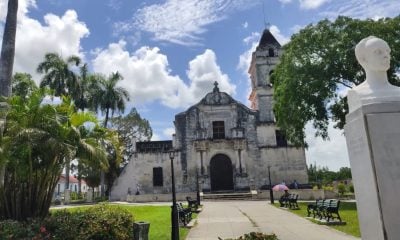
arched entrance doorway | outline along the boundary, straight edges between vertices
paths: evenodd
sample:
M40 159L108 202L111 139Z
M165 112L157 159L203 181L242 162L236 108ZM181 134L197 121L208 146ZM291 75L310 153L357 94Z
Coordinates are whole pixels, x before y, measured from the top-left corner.
M223 154L217 154L211 159L210 164L211 191L215 192L216 191L233 191L233 170L231 161L229 157Z

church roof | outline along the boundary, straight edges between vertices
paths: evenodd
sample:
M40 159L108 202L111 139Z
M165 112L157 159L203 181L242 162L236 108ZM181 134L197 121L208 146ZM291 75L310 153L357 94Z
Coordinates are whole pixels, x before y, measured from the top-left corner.
M220 92L218 86L218 82L215 82L214 85L213 91L208 93L200 102L201 103L205 105L223 105L230 104L234 102L236 102L231 96L224 92Z
M267 27L263 32L262 36L259 43L258 47L262 47L261 48L268 46L266 45L278 45L276 46L281 47L280 43L279 43Z

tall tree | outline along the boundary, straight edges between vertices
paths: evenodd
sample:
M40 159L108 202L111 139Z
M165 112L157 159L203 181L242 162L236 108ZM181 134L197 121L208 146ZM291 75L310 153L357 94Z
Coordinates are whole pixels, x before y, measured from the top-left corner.
M78 78L74 71L70 68L73 66L78 67L81 62L80 58L76 56L72 56L68 57L66 62L62 57L56 53L47 53L43 62L40 63L37 68L37 72L44 74L43 78L40 84L40 87L48 86L49 88L54 90L54 96L71 95L71 93L78 91L73 91L78 88Z
M93 96L91 105L97 110L99 110L106 116L103 123L106 128L108 125L109 118L113 116L115 112L123 113L125 109L125 105L126 101L129 101L129 95L126 89L117 86L118 82L124 79L118 72L113 73L107 78L101 75L97 75L96 85L93 86Z
M4 187L4 194L0 199L0 218L8 218L22 220L32 217L44 217L48 212L54 190L62 170L66 163L66 159L71 159L75 157L97 161L107 164L105 151L99 143L98 139L84 134L82 124L88 121L96 121L95 116L89 116L82 113L75 113L74 107L66 97L60 105L43 104L43 99L46 94L43 90L34 92L27 100L15 95L9 100L11 108L7 117L7 123L4 136L1 140L3 149L1 156L9 159L6 170L6 183Z
M117 72L113 73L107 78L101 75L97 75L96 78L97 79L96 84L92 86L92 95L91 104L96 110L100 110L105 116L104 122L103 123L105 128L107 128L109 118L112 117L115 112L124 112L125 106L126 101L129 101L129 95L126 89L117 86L117 83L123 79L122 75ZM101 196L105 196L104 180L105 182L104 170L101 173Z
M391 68L388 72L389 80L392 84L399 85L400 81L399 76L395 74L400 71L400 46L397 39L400 34L400 16L393 18L387 18L376 20L369 19L365 20L352 19L347 17L338 17L334 22L325 19L314 25L307 26L298 33L293 35L290 42L284 46L284 53L272 76L274 86L275 114L278 126L286 131L286 135L291 142L298 145L304 145L304 128L307 123L311 121L316 130L316 135L328 139L328 125L330 120L337 121L336 127L343 128L345 117L348 108L346 99L339 93L345 89L359 84L365 80L365 74L355 58L354 47L360 40L370 35L374 35L387 41L392 50Z
M6 20L3 37L1 53L0 64L0 95L8 98L11 94L11 83L13 68L15 52L16 33L17 23L18 0L8 0L8 8Z
M72 56L68 57L66 62L62 57L56 53L47 53L43 62L38 65L37 70L38 73L44 73L43 79L40 84L40 87L44 87L47 86L54 91L54 96L70 95L73 99L79 95L79 82L77 74L71 69L73 66L78 67L81 62L80 58L76 56ZM67 163L65 167L66 177L65 189L69 189L70 164ZM66 160L71 161L72 159Z
M4 28L3 38L0 59L0 125L0 138L3 133L7 109L7 104L4 99L11 96L11 78L12 76L15 52L16 32L17 26L18 0L9 0L7 12L6 21ZM2 193L2 188L4 184L5 168L4 164L0 160L0 196Z
M136 108L132 108L129 114L122 116L111 118L111 122L112 128L116 130L124 146L123 151L123 163L125 164L132 158L134 146L133 145L135 140L138 141L149 141L152 136L152 129L148 120L141 117Z
M19 96L23 98L28 98L34 91L38 89L38 88L31 75L27 73L15 73L13 78L12 81L12 91L13 95Z

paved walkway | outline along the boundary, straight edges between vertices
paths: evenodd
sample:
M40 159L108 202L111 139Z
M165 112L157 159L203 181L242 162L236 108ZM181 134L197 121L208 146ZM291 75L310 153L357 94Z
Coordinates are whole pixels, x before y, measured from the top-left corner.
M186 240L217 240L219 236L223 239L236 237L252 231L270 233L275 233L280 240L360 240L360 239L335 230L326 226L315 224L288 211L274 207L263 201L221 201L219 202L202 202L203 206L203 210L199 215L197 221L197 225L191 229Z

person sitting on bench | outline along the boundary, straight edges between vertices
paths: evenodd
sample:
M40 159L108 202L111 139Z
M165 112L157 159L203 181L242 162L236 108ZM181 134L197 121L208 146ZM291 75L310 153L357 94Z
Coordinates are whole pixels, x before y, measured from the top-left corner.
M279 201L280 205L280 207L284 207L286 202L287 202L290 195L288 191L289 190L285 190L284 194L280 197Z

